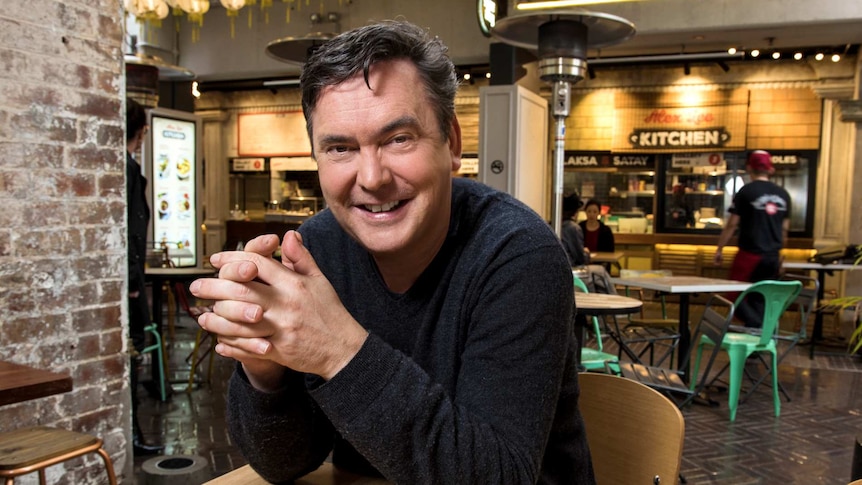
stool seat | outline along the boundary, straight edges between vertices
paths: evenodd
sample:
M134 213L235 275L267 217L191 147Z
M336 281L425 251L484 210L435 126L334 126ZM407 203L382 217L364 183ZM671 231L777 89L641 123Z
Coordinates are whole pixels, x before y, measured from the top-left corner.
M44 468L93 452L98 453L104 461L110 484L116 485L116 478L109 455L102 447L102 439L91 435L62 429L47 427L35 427L0 433L0 477L5 477L7 485L11 483L15 477L38 471L41 483L45 483Z

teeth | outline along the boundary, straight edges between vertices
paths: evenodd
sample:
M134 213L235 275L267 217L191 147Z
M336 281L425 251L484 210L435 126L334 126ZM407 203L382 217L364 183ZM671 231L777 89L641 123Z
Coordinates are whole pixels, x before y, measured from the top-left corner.
M383 212L391 210L399 204L398 200L381 205L365 205L366 209L374 213Z

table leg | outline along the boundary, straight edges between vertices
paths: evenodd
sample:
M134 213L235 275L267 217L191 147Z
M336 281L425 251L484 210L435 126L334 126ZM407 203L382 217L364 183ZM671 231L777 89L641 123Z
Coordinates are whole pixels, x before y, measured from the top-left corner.
M575 317L575 328L577 339L576 364L580 372L585 370L581 368L582 350L585 338L586 316L578 311Z
M156 325L156 329L159 333L159 335L163 336L162 329L162 294L164 282L161 278L152 278L152 309L151 320ZM155 358L152 359L151 374L153 382L158 382L159 370L158 363ZM164 352L164 338L162 336L163 346L163 354Z
M819 269L818 268L817 273L818 284L819 282L817 300L815 310L815 319L810 340L809 358L813 360L814 358L816 342L822 338L823 314L818 308L824 298L825 274L825 270Z
M678 346L678 369L683 373L684 381L688 382L689 374L689 359L687 357L690 351L691 339L689 324L689 293L680 293L679 307L679 332L680 336Z

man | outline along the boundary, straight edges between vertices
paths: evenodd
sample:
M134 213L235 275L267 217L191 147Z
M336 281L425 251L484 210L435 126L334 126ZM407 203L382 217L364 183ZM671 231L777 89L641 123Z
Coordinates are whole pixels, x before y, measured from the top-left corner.
M577 222L578 213L582 204L580 197L577 193L573 193L563 198L563 205L561 231L561 241L566 251L572 266L582 266L588 263L589 259L589 253L584 246L584 238L582 230L580 226Z
M327 209L283 237L280 263L270 257L279 241L273 234L250 241L243 252L222 252L211 257L220 278L196 280L190 287L195 295L216 300L213 313L202 316L200 326L220 336L216 351L239 362L228 389L228 418L231 435L253 468L269 482L286 482L316 469L331 451L334 465L366 474L378 472L394 483L595 483L582 419L577 407L578 391L572 322L573 282L565 252L547 224L519 201L485 186L451 176L460 167L461 133L453 108L458 79L442 42L407 22L389 22L357 28L326 43L311 55L301 75L302 103Z
M145 287L145 269L147 232L150 218L150 210L146 197L147 181L133 155L140 150L148 128L146 112L142 106L131 98L126 99L126 120L127 124L126 137L126 183L128 234L128 292L130 336L134 349L131 366L133 449L135 455L148 455L160 453L163 447L148 445L144 442L137 416L138 400L137 392L139 367L141 359L138 352L145 347L145 327L151 323Z
M746 163L746 169L751 181L744 185L734 197L729 210L730 216L720 235L714 259L715 265L720 265L723 259L722 251L738 227L738 252L732 264L729 277L734 280L753 282L778 278L781 268L780 252L789 230L790 196L785 189L769 181L769 176L775 172L769 152L761 150L755 150L749 156ZM736 315L747 327L762 327L763 302L761 297L760 301L748 301L737 309Z

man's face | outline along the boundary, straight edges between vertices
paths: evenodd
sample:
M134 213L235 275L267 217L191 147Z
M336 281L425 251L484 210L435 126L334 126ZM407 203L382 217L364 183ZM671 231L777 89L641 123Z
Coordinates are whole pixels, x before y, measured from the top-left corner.
M338 85L327 87L322 91L311 118L313 129L313 148L316 156L321 187L328 206L342 227L374 256L423 255L436 253L447 233L450 215L452 172L460 168L460 128L455 120L451 126L448 143L441 134L438 122L415 67L407 60L398 60L374 64L369 71L370 90L360 74Z

